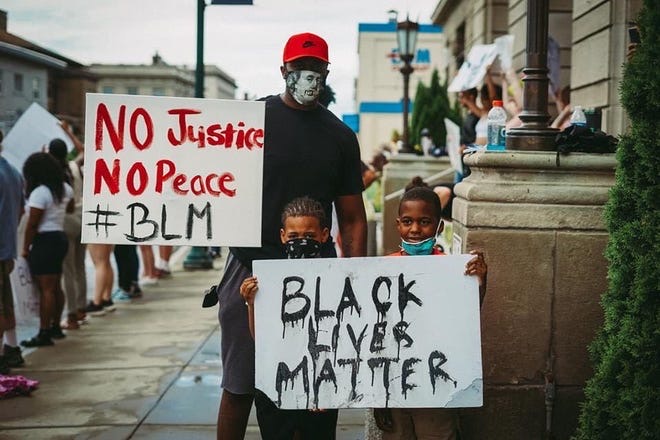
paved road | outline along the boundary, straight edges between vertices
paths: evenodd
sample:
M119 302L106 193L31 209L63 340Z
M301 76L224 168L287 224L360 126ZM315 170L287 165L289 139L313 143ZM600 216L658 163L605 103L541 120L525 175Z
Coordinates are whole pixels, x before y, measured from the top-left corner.
M90 323L75 331L54 346L26 351L27 367L12 371L40 381L42 385L29 397L21 397L0 401L0 439L177 439L215 439L215 427L220 391L219 332L215 309L201 309L202 291L217 280L222 261L216 259L216 270L195 272L175 271L173 278L161 281L158 286L146 288L144 298L129 304L119 304L116 312L99 318L92 318ZM362 410L340 410L339 440L362 439L364 414ZM260 439L253 410L247 439ZM19 332L29 334L35 329L22 325Z

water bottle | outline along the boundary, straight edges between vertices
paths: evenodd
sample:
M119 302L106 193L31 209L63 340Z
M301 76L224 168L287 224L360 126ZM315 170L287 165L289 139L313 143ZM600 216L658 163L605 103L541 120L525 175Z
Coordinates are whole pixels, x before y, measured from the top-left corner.
M491 150L498 151L505 150L505 127L507 118L507 114L503 107L503 102L500 100L493 100L493 106L487 116L487 150Z
M587 123L586 117L584 112L581 106L577 105L576 105L572 114L570 118L570 124L573 125L584 127L586 127Z

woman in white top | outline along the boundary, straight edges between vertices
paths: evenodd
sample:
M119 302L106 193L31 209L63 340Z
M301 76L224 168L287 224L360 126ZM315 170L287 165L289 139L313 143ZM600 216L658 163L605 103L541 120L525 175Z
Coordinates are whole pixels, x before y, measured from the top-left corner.
M68 242L63 230L65 213L74 211L73 190L65 181L63 170L54 157L47 153L33 153L26 161L23 167L23 173L26 183L28 217L22 254L28 261L32 276L40 290L40 332L32 338L21 342L24 347L31 347L53 345L52 339L65 337L59 325L59 317L64 305L64 294L61 287L62 264L68 248Z

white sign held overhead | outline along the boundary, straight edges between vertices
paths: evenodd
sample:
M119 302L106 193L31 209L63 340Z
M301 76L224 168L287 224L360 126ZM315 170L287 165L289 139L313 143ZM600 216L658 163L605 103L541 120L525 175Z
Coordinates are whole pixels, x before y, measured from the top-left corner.
M83 197L82 241L88 243L140 243L205 246L212 245L241 246L259 246L261 242L261 206L265 108L264 102L123 95L87 94L85 129L85 177Z
M464 62L448 88L448 92L458 92L470 89L479 86L484 78L488 68L496 59L498 53L496 44L478 45L473 46Z
M36 103L32 103L28 109L23 113L3 140L3 156L21 172L25 160L32 154L44 150L53 139L60 138L67 144L69 151L73 149L73 144L65 132L59 124L59 120L45 109Z
M462 155L460 149L460 127L450 119L444 117L444 121L447 135L446 136L446 148L452 168L459 173L463 175L463 170Z
M259 291L255 300L255 316L256 388L265 393L278 407L286 409L380 407L477 407L482 405L482 377L478 282L476 278L464 275L464 266L473 255L434 256L254 261L254 273L259 281Z

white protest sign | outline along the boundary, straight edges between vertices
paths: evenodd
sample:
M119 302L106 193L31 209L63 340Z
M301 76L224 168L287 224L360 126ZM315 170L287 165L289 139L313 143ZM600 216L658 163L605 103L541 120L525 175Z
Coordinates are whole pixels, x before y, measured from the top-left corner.
M59 120L38 104L33 102L28 109L23 113L3 140L3 156L20 171L26 159L32 154L40 151L49 144L51 140L58 138L62 139L67 145L69 150L73 150L73 145L66 133L59 124Z
M85 175L83 195L82 241L86 243L140 243L182 245L260 246L264 125L264 102L122 95L87 94L85 133Z
M494 39L494 44L496 45L498 57L499 57L501 70L505 72L511 68L512 64L513 53L514 35L504 35Z
M253 268L260 285L255 302L255 352L256 386L281 408L420 407L477 407L482 405L482 378L478 282L476 277L464 276L465 263L474 256L465 255L255 261Z
M39 292L37 287L33 282L27 260L19 256L15 263L14 269L10 274L10 281L12 288L14 304L14 311L17 322L28 322L38 320L39 316L40 300Z
M453 169L463 175L463 167L460 149L460 127L450 119L444 117L444 121L447 135L446 136L446 148L450 161L450 163Z
M448 88L448 92L458 92L476 87L480 85L487 71L489 65L492 64L497 56L497 47L494 43L489 45L477 45L473 46L464 62Z

